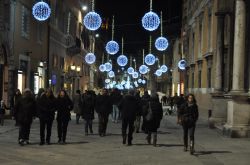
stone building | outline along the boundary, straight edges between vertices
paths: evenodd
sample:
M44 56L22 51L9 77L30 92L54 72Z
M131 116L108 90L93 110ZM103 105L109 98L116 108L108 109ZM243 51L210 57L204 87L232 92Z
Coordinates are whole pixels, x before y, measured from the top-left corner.
M224 133L232 137L243 137L250 136L250 108L249 99L250 95L249 84L250 63L249 38L249 34L245 31L250 27L249 15L249 8L250 2L245 0L184 0L183 7L182 33L181 40L183 47L183 56L188 62L188 67L186 71L185 86L187 91L195 94L198 102L201 113L206 114L210 108L212 111L212 116L209 120L212 127L214 126L222 129Z

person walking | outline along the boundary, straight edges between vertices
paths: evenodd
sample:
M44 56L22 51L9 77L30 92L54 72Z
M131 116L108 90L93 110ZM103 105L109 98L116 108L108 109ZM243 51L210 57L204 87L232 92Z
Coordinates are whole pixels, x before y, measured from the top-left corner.
M147 91L144 91L144 95L143 95L141 100L142 108L142 112L146 111L147 109L148 102L150 101L150 96ZM146 133L147 131L145 128L145 115L141 115L143 116L143 120L142 125L141 127L142 131Z
M82 99L81 92L80 90L76 90L76 93L73 99L74 107L74 112L76 115L76 124L79 124L80 117L82 113Z
M45 143L45 127L47 131L46 136L46 142L49 146L51 144L50 142L52 127L55 115L56 106L55 103L55 98L53 92L49 87L45 92L42 88L38 93L37 102L37 116L39 117L40 123L40 145L44 145Z
M30 126L31 128L32 121L36 114L36 103L33 95L30 89L29 90L28 88L23 91L23 95L22 98L19 99L15 106L15 113L14 115L19 125L19 139L18 137L19 143L20 145L29 144Z
M58 143L62 144L66 144L66 140L67 130L68 124L71 119L71 114L70 112L73 108L73 103L69 97L65 90L61 90L58 95L56 103L57 115L56 120L57 118L57 123L58 139Z
M120 102L122 98L122 96L120 92L116 87L111 93L111 98L113 105L112 120L114 123L118 123L119 115L119 110L118 105Z
M184 136L183 135L184 141L184 150L186 153L188 146L188 133L190 137L190 154L193 154L194 152L194 136L196 125L199 115L198 107L196 103L196 100L193 94L189 94L187 97L187 101L183 104L179 110L178 115L178 124L181 124L183 128Z
M15 121L15 126L19 126L18 121L17 123L17 119L16 119L14 114L16 114L15 110L16 112L16 109L15 108L18 101L18 100L22 98L22 95L20 89L17 89L15 92L15 93L12 99L11 100L12 114L13 117Z
M85 121L85 133L86 137L88 134L88 130L90 130L90 133L93 134L92 124L93 122L94 116L94 112L95 102L94 97L91 92L92 91L87 91L84 98L82 108L82 117Z
M129 147L130 146L132 145L134 126L134 122L136 118L136 114L138 113L139 108L139 104L138 99L134 96L134 92L133 90L129 90L128 95L127 95L123 98L119 107L121 111L122 123L122 132L123 144L126 144L126 140ZM127 127L128 129L128 136L127 133Z
M136 92L135 96L138 101L139 105L139 108L136 115L135 125L135 129L136 133L139 133L140 126L142 113L142 104L140 95L140 91L136 91Z
M108 95L108 91L105 89L103 89L100 95L97 96L96 101L96 112L98 113L99 123L99 135L102 137L106 135L106 131L108 122L109 115L112 111L112 104L110 96Z
M162 105L159 101L159 98L157 94L156 93L152 95L149 102L147 106L148 111L144 114L145 118L145 127L147 131L147 140L148 144L151 144L151 137L153 134L153 145L156 146L157 142L157 130L160 126L160 123L163 116L163 112Z
M7 108L4 102L4 100L1 100L0 107L0 123L2 127L4 124L4 119L5 113Z

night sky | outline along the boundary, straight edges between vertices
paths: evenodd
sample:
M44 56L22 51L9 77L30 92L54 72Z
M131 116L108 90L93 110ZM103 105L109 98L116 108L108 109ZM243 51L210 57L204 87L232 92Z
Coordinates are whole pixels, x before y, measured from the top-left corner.
M141 23L141 19L144 15L144 14L150 10L150 0L96 0L95 9L101 16L104 19L109 19L109 27L108 31L102 30L99 31L101 35L101 40L106 41L111 40L112 28L111 29L112 21L112 16L115 15L115 34L114 39L121 44L121 37L124 36L124 54L133 54L133 55L144 48L148 51L149 39L150 34L156 37L160 35L160 28L155 32L149 32L143 29ZM178 35L180 31L181 15L181 0L153 0L153 11L157 13L160 17L160 13L162 10L163 14L164 35L170 39L174 36ZM153 43L152 48L153 50Z

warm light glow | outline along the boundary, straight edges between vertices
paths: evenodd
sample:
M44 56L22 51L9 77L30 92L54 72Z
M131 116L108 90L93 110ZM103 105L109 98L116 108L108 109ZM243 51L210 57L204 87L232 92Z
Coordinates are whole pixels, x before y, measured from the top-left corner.
M19 88L22 94L23 86L23 72L19 70L18 73L18 85L17 83L18 90Z
M71 70L75 71L73 70L76 70L76 66L74 65L75 64L71 65L70 69L71 67Z
M87 11L88 7L84 5L83 7L82 5L82 10L85 11Z
M81 71L81 67L79 66L77 66L76 71L79 72Z

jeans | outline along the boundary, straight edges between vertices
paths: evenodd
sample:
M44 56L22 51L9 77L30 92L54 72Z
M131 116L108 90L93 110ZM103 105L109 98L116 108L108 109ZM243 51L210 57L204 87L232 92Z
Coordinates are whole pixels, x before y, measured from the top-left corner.
M190 137L190 141L192 141L194 145L194 137L195 129L195 125L191 127L186 126L188 125L183 124L184 138L183 136L184 140L184 147L187 147L188 145L188 133Z
M46 142L50 142L51 132L52 128L53 120L48 120L50 121L41 120L40 118L40 138L41 142L44 142L45 140L45 127L47 131L46 138Z
M139 132L141 119L141 116L136 116L135 124L135 128L136 132Z
M109 116L108 115L104 115L98 114L99 122L99 135L101 136L105 136L106 135L106 131L107 127L108 119Z
M29 140L30 131L31 125L31 123L20 123L19 132L19 141L20 139L25 140Z
M76 124L79 124L80 116L80 114L76 114Z
M127 139L126 138L127 134L126 135L127 130L127 126L129 128L128 133L128 144L131 144L132 142L133 137L132 134L133 136L134 126L134 119L133 119L126 118L122 119L122 134L123 138Z
M58 135L59 141L63 140L63 142L65 142L67 133L68 122L70 121L65 120L67 121L59 120L57 121L58 125L57 124Z
M92 126L92 120L91 119L87 119L87 121L85 118L85 133L88 133L88 128L90 131L90 133L93 133Z
M119 116L119 110L117 105L113 105L113 108L112 119L114 122L118 122Z

